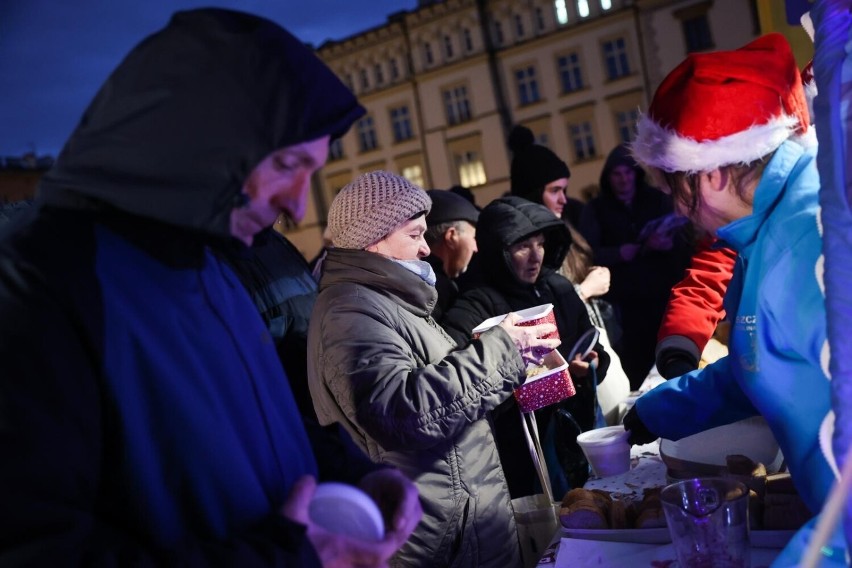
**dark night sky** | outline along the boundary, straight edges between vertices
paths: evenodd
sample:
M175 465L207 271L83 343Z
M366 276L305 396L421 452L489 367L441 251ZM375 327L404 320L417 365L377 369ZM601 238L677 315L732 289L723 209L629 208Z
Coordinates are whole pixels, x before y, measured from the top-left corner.
M340 39L383 23L389 13L416 8L416 0L37 0L0 0L0 156L18 156L33 150L39 155L56 155L100 85L131 48L146 35L162 27L175 10L205 6L229 7L259 14L274 20L303 40L317 46L327 39Z

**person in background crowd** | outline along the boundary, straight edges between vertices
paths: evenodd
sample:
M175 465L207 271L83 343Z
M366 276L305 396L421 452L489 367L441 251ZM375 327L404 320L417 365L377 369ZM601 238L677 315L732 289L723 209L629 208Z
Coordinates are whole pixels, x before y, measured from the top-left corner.
M816 165L816 138L811 128L801 80L789 44L780 34L765 35L738 50L692 54L663 80L639 126L632 152L649 169L678 205L697 225L730 245L739 256L725 300L725 309L733 323L729 341L729 355L703 368L666 382L639 398L624 420L632 443L643 443L661 436L675 440L704 430L760 414L764 417L780 446L799 494L814 513L819 511L835 478L818 441L820 425L830 410L830 382L826 374L827 337L824 298L820 280L822 241L818 216L819 178Z
M593 250L576 228L576 222L565 218L572 201L567 195L567 185L571 174L567 164L546 147L534 144L534 135L528 128L518 125L510 133L509 144L513 151L511 167L511 194L545 206L557 217L564 220L570 234L570 245L558 272L571 281L577 294L584 303L591 321L601 332L601 342L611 358L607 383L600 388L602 409L608 421L616 421L618 403L629 394L630 386L618 355L611 346L620 339L620 329L613 307L601 298L609 291L611 277L609 267L594 265ZM578 217L583 204L578 208L572 208Z
M610 151L600 177L600 194L587 203L584 209L579 228L594 252L594 262L611 270L611 288L605 298L614 305L622 331L621 339L614 343L632 390L637 390L655 363L656 337L672 286L681 280L692 252L689 227L683 227L673 213L671 198L645 183L644 173L634 161L625 145L621 145Z
M455 279L465 272L473 256L477 252L476 235L476 225L479 215L478 209L464 198L453 192L441 190L428 190L433 206L426 218L427 229L424 238L432 253L424 260L431 265L436 277L437 302L432 313L433 318L440 322L443 315L456 299L458 288Z
M327 532L309 519L308 505L323 462L342 459L310 444L269 333L239 279L211 251L234 237L247 245L282 213L297 220L304 214L311 174L326 162L330 138L341 136L364 111L343 84L303 43L273 22L248 14L220 9L200 9L176 13L166 27L139 43L107 79L41 184L33 214L0 241L0 408L0 502L0 565L383 566L408 537L421 516L415 486L397 470L352 466L340 480L359 484L377 500L390 524L384 540L372 544Z
M480 250L479 282L469 282L441 323L458 344L470 343L474 328L488 318L548 303L554 304L554 313L561 340L566 349L570 349L583 333L592 328L586 309L570 282L556 272L570 244L570 238L566 224L545 207L515 196L508 196L493 201L482 210L477 236ZM496 440L511 496L516 498L541 492L532 460L529 456L516 401L511 397L493 413ZM603 380L609 366L609 356L599 343L592 352L591 359L570 361L569 368L577 393L559 406L569 412L582 432L594 428L596 415L596 381ZM567 481L554 484L559 490L582 486L588 476L588 464L579 458L574 469L564 472ZM536 412L540 438L545 437L555 407L549 406ZM580 458L582 454L576 447L575 457ZM596 366L598 373L592 372L592 365Z
M559 340L542 338L555 330L552 324L525 327L514 325L519 316L513 314L474 341L459 347L430 316L436 297L432 267L422 260L430 251L423 237L431 201L427 193L401 176L378 170L362 175L339 191L329 210L328 223L334 245L327 254L309 332L309 385L318 417L323 424L341 422L358 445L375 461L397 466L418 484L425 517L393 562L406 566L508 567L520 565L519 541L487 413L508 398L525 377L525 360L521 353L532 356L538 348L556 348Z

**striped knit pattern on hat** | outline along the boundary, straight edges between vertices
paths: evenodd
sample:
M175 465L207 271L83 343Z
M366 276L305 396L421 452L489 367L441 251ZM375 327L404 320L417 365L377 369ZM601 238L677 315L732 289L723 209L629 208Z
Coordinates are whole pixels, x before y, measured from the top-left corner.
M332 202L328 216L328 226L333 244L337 248L362 250L385 237L401 224L422 212L428 213L431 208L431 199L423 189L413 184L405 178L385 171L374 171L363 174L342 189Z

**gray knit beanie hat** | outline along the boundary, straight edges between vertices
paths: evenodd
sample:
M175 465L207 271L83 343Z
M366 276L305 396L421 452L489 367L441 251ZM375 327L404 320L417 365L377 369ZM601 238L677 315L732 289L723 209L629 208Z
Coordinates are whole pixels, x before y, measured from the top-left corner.
M328 226L333 244L337 248L362 250L385 237L398 226L421 212L428 213L431 208L431 200L426 192L403 177L384 171L374 171L363 174L342 188L333 201L328 214Z

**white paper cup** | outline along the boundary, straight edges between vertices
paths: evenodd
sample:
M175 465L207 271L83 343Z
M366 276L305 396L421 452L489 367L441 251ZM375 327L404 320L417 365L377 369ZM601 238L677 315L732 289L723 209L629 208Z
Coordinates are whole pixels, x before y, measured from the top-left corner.
M621 424L588 431L577 436L577 441L584 453L596 476L602 478L621 474L630 470L630 446L627 440L629 434Z

